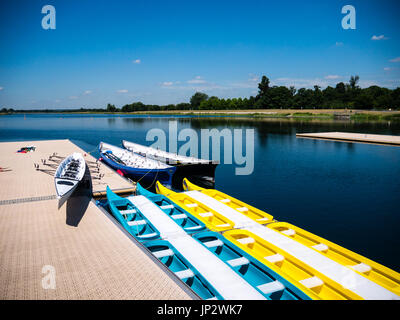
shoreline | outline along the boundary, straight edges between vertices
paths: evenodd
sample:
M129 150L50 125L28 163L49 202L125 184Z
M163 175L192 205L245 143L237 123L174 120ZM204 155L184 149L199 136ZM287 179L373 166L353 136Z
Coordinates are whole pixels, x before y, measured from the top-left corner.
M304 120L310 119L331 120L373 121L400 121L400 110L387 110L383 111L373 110L356 110L334 109L305 109L301 110L293 109L251 109L247 110L193 110L147 111L125 112L88 111L77 111L55 110L50 112L46 111L31 111L27 110L26 112L21 111L10 113L0 113L0 115L31 114L93 114L116 115L140 115L147 116L156 115L179 116L185 115L190 116L226 117L260 118L281 119Z

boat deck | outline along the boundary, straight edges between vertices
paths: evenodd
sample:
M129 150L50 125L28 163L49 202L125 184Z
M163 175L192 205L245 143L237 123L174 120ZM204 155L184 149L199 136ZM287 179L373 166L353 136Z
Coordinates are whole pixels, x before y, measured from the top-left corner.
M351 142L364 143L395 146L400 146L400 136L387 135L367 134L356 133L338 132L323 132L321 133L306 133L296 134L296 137L301 138L309 138L318 139L331 140L345 142Z
M0 167L5 168L0 174L0 267L0 299L194 299L198 297L183 283L131 237L107 214L96 206L90 196L81 191L73 195L60 209L56 198L53 176L57 163L47 158L55 152L62 157L75 152L86 153L68 140L53 141L13 142L0 143ZM107 184L115 191L129 192L134 190L134 186L107 167L101 164L98 172L94 157L87 154L85 158L90 170L93 194L105 192ZM36 151L23 154L15 152L22 147L36 145ZM41 170L35 170L34 163L38 163ZM46 164L42 164L41 159L47 159ZM105 176L98 180L99 173Z

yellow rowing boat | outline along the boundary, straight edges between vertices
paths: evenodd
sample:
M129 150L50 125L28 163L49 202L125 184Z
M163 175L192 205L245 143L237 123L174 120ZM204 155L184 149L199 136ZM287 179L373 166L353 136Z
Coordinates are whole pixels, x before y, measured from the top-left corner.
M234 223L236 229L240 228L250 230L263 241L268 241L268 245L273 245L285 252L291 251L292 257L297 259L317 271L330 276L331 281L337 281L334 283L341 283L341 273L346 274L349 278L358 279L356 292L362 297L369 298L398 298L400 294L400 274L382 265L331 242L288 223L272 221L272 215L265 226L260 226L260 213L267 214L219 191L212 189L204 189L190 183L186 178L183 183L184 189L187 190L184 194L193 200L198 201L210 210L214 210ZM303 245L304 249L297 246L293 250L295 243ZM382 288L375 288L368 280ZM323 271L330 265L331 272ZM275 232L281 236L277 238ZM272 229L274 232L265 232Z
M234 228L234 223L230 220L224 216L217 212L209 208L200 202L195 200L183 193L177 193L165 187L159 182L157 181L155 189L158 194L163 194L176 204L197 218L201 221L206 224L207 228L211 230L220 232Z
M382 265L340 246L327 240L302 229L291 224L283 222L275 222L266 226L288 237L293 239L302 244L317 251L323 255L341 264L350 268L361 275L376 283L394 293L400 296L400 274Z
M249 218L260 224L264 224L273 222L273 216L263 211L241 201L222 192L215 189L206 189L198 186L192 183L186 178L183 181L183 187L185 191L198 191L226 205L240 213L245 215Z
M292 283L312 298L317 300L321 299L326 300L345 300L362 299L361 297L317 271L280 248L277 247L247 230L231 230L223 233L226 238L245 251Z

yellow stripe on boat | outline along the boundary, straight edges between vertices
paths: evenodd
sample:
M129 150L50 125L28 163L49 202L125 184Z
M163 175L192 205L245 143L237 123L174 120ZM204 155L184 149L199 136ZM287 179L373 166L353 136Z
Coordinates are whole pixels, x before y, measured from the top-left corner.
M318 299L327 300L361 300L362 298L353 292L332 280L286 252L251 232L247 230L232 230L222 233L226 238L271 269L278 273L304 292L312 298L318 300Z
M192 183L185 177L183 180L183 187L185 191L198 191L216 200L245 215L256 222L262 224L270 223L273 222L273 216L263 211L241 201L222 192L215 189L206 189L198 186Z
M177 205L181 207L200 220L206 225L208 229L219 232L235 228L234 227L234 223L230 220L217 212L209 208L201 203L182 193L177 193L165 187L158 181L156 183L156 191L158 194L162 194L166 196Z
M400 295L400 274L382 265L360 255L318 236L286 222L276 222L266 226L288 237L293 239L302 244L319 252L329 258L341 264L350 268L356 272L381 286L398 295Z

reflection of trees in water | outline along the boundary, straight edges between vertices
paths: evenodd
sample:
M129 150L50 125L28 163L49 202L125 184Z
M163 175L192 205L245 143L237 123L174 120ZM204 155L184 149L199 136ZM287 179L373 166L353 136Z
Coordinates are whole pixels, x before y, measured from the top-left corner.
M378 122L363 122L341 121L304 120L280 119L265 119L243 118L223 117L213 118L190 118L192 129L210 129L215 128L220 130L224 128L236 129L239 128L254 128L259 139L260 145L265 145L268 138L268 134L277 134L276 138L280 138L288 142L293 141L288 137L297 133L335 131L371 133L378 134L400 134L400 123ZM354 146L348 146L350 150Z
M138 118L127 117L123 117L121 118L124 123L129 125L136 124L142 124L146 121L148 121L150 120L142 117Z
M110 118L107 118L107 122L110 127L115 126L115 123L116 121L114 117Z

